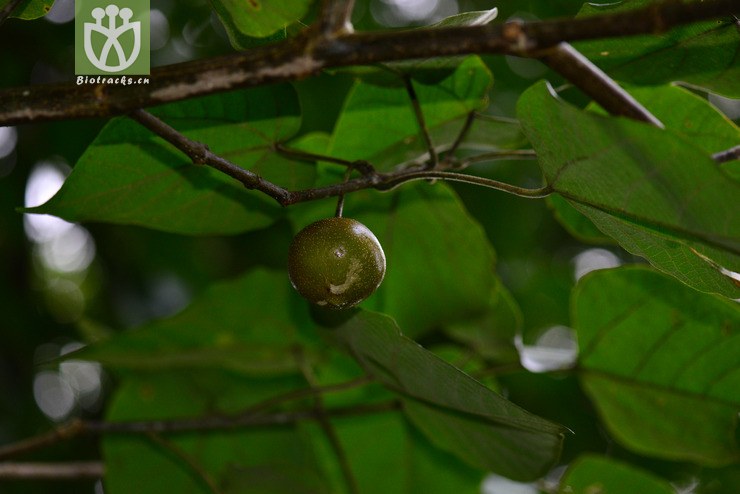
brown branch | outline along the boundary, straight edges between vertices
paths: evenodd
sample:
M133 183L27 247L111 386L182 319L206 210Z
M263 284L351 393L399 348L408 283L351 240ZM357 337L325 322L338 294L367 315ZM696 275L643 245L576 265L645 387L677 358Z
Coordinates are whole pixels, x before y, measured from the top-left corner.
M576 19L553 20L525 23L519 22L403 31L352 33L327 38L318 30L309 29L300 35L280 43L222 56L152 69L150 84L54 84L10 88L0 91L0 126L52 120L120 115L137 109L223 91L303 78L316 74L326 68L407 59L479 53L536 56L541 52L562 42L663 32L680 25L730 15L740 9L740 0L708 0L688 3L668 1L629 11Z
M290 200L290 192L264 179L258 175L235 164L213 153L205 144L189 139L164 122L153 115L143 110L135 110L128 115L154 133L165 139L189 157L196 165L208 165L240 181L246 188L259 190L282 204Z
M327 186L296 191L289 191L211 152L206 145L189 139L155 116L143 110L138 110L129 114L132 118L173 145L188 156L195 164L208 165L228 175L242 183L247 188L263 192L284 206L304 202L335 197L365 189L389 190L409 181L431 179L439 179L467 183L482 186L528 198L543 198L551 193L550 188L528 189L485 178L439 170L409 169L385 173L376 173L370 164L362 161L352 162L350 169L358 165L364 173L361 177ZM298 151L302 158L309 156L317 160L332 161L332 157L326 157ZM287 149L277 146L276 150L283 149ZM347 165L342 159L342 165Z
M718 152L712 155L712 158L718 163L723 163L732 161L736 160L740 160L740 145L734 147L724 151Z
M34 437L25 439L11 444L0 446L0 459L11 458L46 447L65 440L78 436L84 429L84 425L80 420L75 420L67 424L62 425L51 431Z
M52 431L0 447L0 459L12 458L30 452L94 431L96 424L79 420L75 420L69 423L61 425ZM368 376L355 379L327 386L298 389L268 398L250 407L232 419L234 423L244 420L248 423L254 416L285 403L311 397L317 394L338 392L364 385L372 381ZM225 418L220 417L219 422L229 421Z
M97 479L102 477L105 473L104 464L98 461L90 461L88 462L74 462L56 463L8 462L0 463L0 479L35 480L64 480Z
M624 116L651 124L659 128L664 128L663 124L639 102L592 62L575 49L568 43L560 43L545 53L540 59L551 68L563 76L604 108L610 114Z

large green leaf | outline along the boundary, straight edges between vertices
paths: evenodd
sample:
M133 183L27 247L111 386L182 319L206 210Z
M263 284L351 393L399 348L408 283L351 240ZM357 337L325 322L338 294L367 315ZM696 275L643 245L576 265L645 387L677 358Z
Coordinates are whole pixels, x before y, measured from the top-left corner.
M734 208L728 207L740 193L740 184L724 173L705 151L675 133L625 119L605 117L580 110L554 97L545 83L539 83L528 90L519 100L518 111L525 132L536 151L547 183L596 224L601 230L614 238L628 251L646 258L655 266L695 288L736 298L740 295L740 288L730 272L740 272L740 222Z
M559 494L621 494L626 492L645 494L674 494L675 490L668 482L647 472L624 463L593 455L586 455L573 462L569 467L560 483Z
M494 253L480 225L472 219L464 209L458 197L444 184L419 184L406 186L391 194L368 193L359 199L348 198L346 208L359 220L368 226L378 237L385 251L388 265L385 279L377 292L367 303L366 307L391 315L409 336L415 337L431 329L482 314L489 308L489 297L496 283L494 268Z
M183 234L233 234L270 225L281 213L281 208L264 194L249 192L236 180L208 167L194 164L180 152L130 119L123 117L110 121L81 157L60 191L48 203L27 212L54 214L70 221L97 221L136 225ZM163 107L154 112L189 138L206 143L214 152L287 188L303 187L313 184L315 169L307 164L289 161L274 154L273 143L290 138L300 128L300 111L297 98L291 86L281 85L200 98Z
M642 454L715 466L740 460L736 435L740 397L740 310L736 304L705 294L700 294L644 266L597 271L583 278L574 291L572 302L573 321L577 331L580 351L579 370L581 381L615 438L624 445Z
M44 16L50 12L54 3L54 0L23 0L13 11L10 16L10 17L28 20L36 19ZM7 4L14 0L0 0L0 9L4 8Z
M404 413L436 446L453 453L472 465L516 479L533 479L545 474L558 458L563 440L564 428L533 415L515 405L401 334L393 320L380 314L357 311L351 318L332 330L330 334L353 356L368 373L402 398Z
M119 333L109 339L81 350L73 357L97 361L116 369L163 371L178 369L221 368L248 375L269 375L296 372L295 346L307 341L297 328L308 325L308 311L296 298L285 273L257 270L237 279L212 286L181 313L169 318L155 321L137 329ZM264 310L276 304L280 306L282 310Z
M226 28L232 41L240 39L245 36L258 38L272 35L289 25L300 21L307 13L314 0L283 0L279 1L261 0L210 0L213 7Z
M740 140L740 128L707 101L694 93L681 87L672 85L656 87L632 87L629 92L663 123L668 130L683 136L709 153L713 153L734 147ZM555 210L556 216L567 229L578 238L592 242L605 243L604 235L593 224L590 220L579 213L560 196L553 196L547 200Z
M445 328L445 332L452 338L468 345L482 358L501 364L519 362L519 355L515 345L515 338L522 326L522 316L521 311L512 296L502 284L498 283L491 296L488 309L484 316L470 320L456 322Z
M417 158L427 152L409 95L403 87L382 87L359 80L346 99L343 111L337 122L328 151L330 155L350 160L367 160L381 170L389 169L403 162ZM445 124L464 117L470 112L483 108L493 78L485 65L478 57L469 57L462 62L455 71L436 85L426 85L412 82L423 112L426 124L432 133ZM437 141L437 146L446 143Z
M143 494L167 492L209 494L213 492L208 483L218 486L220 492L235 494L245 492L261 494L304 493L329 493L326 481L321 474L309 439L295 424L265 428L260 427L180 433L157 440L146 435L126 434L107 434L103 440L103 451L106 467L105 483L106 491L114 494L135 492ZM289 378L254 381L236 377L224 371L199 369L191 372L173 371L150 374L127 374L112 398L107 414L108 422L190 419L213 414L230 415L269 397L290 391L300 385L300 380Z
M731 97L740 97L740 53L737 48L740 41L740 34L734 20L729 16L720 20L700 22L676 28L662 35L648 35L614 38L576 43L575 47L618 80L643 85L658 85L674 81L680 81ZM604 5L585 4L579 15L585 16L597 13L602 14L652 5L656 0L628 0Z

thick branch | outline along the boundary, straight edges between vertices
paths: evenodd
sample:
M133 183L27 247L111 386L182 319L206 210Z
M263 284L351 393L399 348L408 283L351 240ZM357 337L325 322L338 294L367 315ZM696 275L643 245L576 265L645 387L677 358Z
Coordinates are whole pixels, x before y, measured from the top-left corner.
M613 115L620 115L648 123L660 128L664 128L663 124L633 97L592 62L575 49L568 43L560 43L551 49L542 57L542 61L554 70L562 75L598 103L608 112Z
M129 85L112 84L76 85L72 83L11 88L0 91L0 125L11 125L30 122L124 114L136 109L208 94L307 77L327 68L395 60L478 53L491 53L533 56L562 42L662 32L679 25L730 15L740 9L740 0L713 0L686 4L679 1L662 2L643 9L579 19L554 20L528 23L513 23L421 30L357 33L326 37L318 30L308 30L302 35L278 44L218 57L153 69L149 84Z

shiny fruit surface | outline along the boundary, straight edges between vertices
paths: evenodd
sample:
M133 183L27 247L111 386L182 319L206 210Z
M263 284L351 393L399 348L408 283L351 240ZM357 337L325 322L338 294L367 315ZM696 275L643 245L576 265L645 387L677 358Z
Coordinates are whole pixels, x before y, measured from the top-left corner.
M363 224L350 218L334 217L320 220L309 225L295 236L289 250L288 268L290 280L294 287L304 298L317 305L340 309L352 307L371 295L378 287L382 281L385 273L386 263L385 255L379 242L373 233Z

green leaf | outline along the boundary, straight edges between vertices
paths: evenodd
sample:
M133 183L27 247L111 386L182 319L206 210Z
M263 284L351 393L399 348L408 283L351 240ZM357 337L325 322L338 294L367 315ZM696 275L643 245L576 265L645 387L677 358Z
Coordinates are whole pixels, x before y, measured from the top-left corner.
M283 0L279 2L264 0L211 0L211 4L226 28L232 42L237 41L236 48L242 47L239 40L246 36L260 38L269 37L284 29L289 25L300 21L307 13L314 0Z
M728 208L740 191L740 184L726 175L705 151L676 134L626 119L605 117L582 111L552 96L545 83L539 83L528 90L519 100L518 111L525 132L536 151L547 183L627 250L648 259L654 266L699 290L719 293L734 298L740 297L740 289L729 271L740 272L740 226L733 208Z
M546 200L548 205L553 211L555 217L562 226L575 238L585 243L600 244L604 244L613 243L613 240L596 227L592 221L577 210L565 199L561 196L557 194L552 194Z
M494 268L494 253L480 225L471 218L450 188L442 184L431 186L421 183L406 186L394 193L381 195L373 191L359 197L361 203L354 196L347 199L345 211L369 227L379 239L387 257L386 277L375 295L369 299L365 306L392 316L409 336L415 337L437 327L482 314L489 306L490 296L496 283Z
M328 151L330 155L350 160L367 160L380 170L388 170L401 163L417 158L427 152L409 95L403 87L389 88L358 81L347 97L342 113L337 122L332 138L332 143ZM469 57L450 75L436 85L430 86L412 82L423 112L427 127L433 132L445 124L462 118L472 111L482 109L487 101L487 93L492 83L492 77L485 65L478 57ZM437 147L446 143L436 142ZM457 126L458 131L462 125L461 121Z
M22 19L25 20L33 20L44 16L50 12L54 3L54 0L23 0L13 11L9 17ZM7 4L14 0L0 0L0 9L4 8Z
M331 421L342 446L359 491L364 494L413 494L417 493L434 494L446 494L450 493L479 494L483 472L473 469L452 455L432 446L426 438L413 429L399 412L387 412L359 417L338 418ZM341 488L345 483L340 477L336 455L327 442L324 432L315 425L306 423L302 426L310 430L320 458L326 470L335 471L335 487L332 492L347 492Z
M521 311L510 293L500 282L499 282L492 293L487 312L484 316L471 320L454 323L445 329L446 333L452 338L468 345L482 358L499 363L510 363L519 361L519 355L514 343L515 338L522 327L522 316Z
M368 373L402 398L403 410L412 422L438 447L456 455L475 467L492 471L516 479L533 479L545 474L558 458L562 444L564 428L533 415L518 407L464 373L402 335L393 320L378 313L357 312L353 317L331 331L330 335L351 354Z
M659 87L639 87L629 88L630 93L661 121L668 130L683 136L702 149L709 153L713 153L725 150L735 146L740 142L740 128L709 102L706 98L680 86L671 85Z
M740 460L740 451L735 437L740 400L737 390L740 386L740 311L734 303L696 292L644 266L597 271L583 278L574 290L572 301L572 317L578 334L580 373L581 381L613 435L620 443L641 454L714 466Z
M675 28L662 36L648 35L615 38L575 43L575 47L617 80L642 85L660 85L668 82L679 81L729 97L740 97L740 59L737 55L737 46L740 41L740 34L733 19L729 16L720 20L705 21ZM584 4L579 16L610 13L642 7L655 3L655 0L628 0L604 5Z
M709 153L713 153L734 147L740 140L740 128L714 107L707 100L686 89L676 86L662 86L658 87L635 87L629 88L630 93L663 123L668 130L683 136ZM553 208L557 219L577 238L587 242L604 243L610 241L590 220L579 213L560 196L554 195L547 199ZM598 108L594 103L591 108Z
M272 375L296 372L295 346L307 341L296 328L308 326L308 311L296 298L285 273L257 270L234 280L213 285L182 312L172 317L152 322L134 330L119 333L99 344L90 346L70 356L77 359L95 360L115 369L149 371L168 371L178 369L204 369L211 368L226 369L245 375ZM277 305L281 307L290 307L295 304L293 310L266 311L265 307Z
M674 494L675 490L668 482L643 470L624 463L594 455L584 455L571 464L560 483L559 494L619 494L628 492L644 494Z
M309 438L294 425L271 427L243 427L236 429L189 432L164 436L158 441L147 435L125 434L104 435L102 448L106 466L105 491L114 494L135 492L143 494L168 492L208 494L213 492L206 479L226 493L250 492L259 494L306 493L329 493L326 481L321 475ZM212 414L231 415L272 396L295 389L300 383L298 379L246 380L221 371L200 369L196 372L168 372L127 375L112 398L107 414L107 420L112 422L190 419Z
M264 194L246 191L238 181L209 167L194 164L183 154L130 119L123 117L111 120L81 157L60 191L47 203L26 212L54 214L70 221L94 221L138 225L169 232L194 235L232 234L262 228L274 222L282 213L280 206ZM286 188L300 188L314 184L315 168L305 163L293 162L274 154L273 143L293 136L300 128L300 111L295 93L289 84L206 97L165 106L154 113L191 139L205 143L217 154Z

